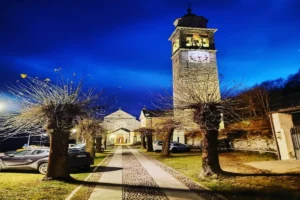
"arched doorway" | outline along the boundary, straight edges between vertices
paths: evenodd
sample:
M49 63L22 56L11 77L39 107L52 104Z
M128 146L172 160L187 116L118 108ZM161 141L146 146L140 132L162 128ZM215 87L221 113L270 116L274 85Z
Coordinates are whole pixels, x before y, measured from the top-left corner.
M122 134L118 134L116 138L116 143L119 144L123 144L124 142L124 136Z

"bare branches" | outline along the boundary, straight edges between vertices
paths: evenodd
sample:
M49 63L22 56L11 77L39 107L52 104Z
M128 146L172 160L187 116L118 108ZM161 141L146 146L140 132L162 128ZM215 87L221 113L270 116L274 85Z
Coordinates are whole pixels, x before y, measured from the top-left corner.
M221 76L220 75L221 91L220 93L219 80L214 69L195 69L195 74L199 74L200 78L196 80L190 80L183 78L175 79L173 85L173 96L165 89L162 94L158 94L154 97L153 106L162 110L174 110L174 120L181 122L183 126L188 127L193 130L201 129L203 130L210 129L214 129L218 130L221 121L229 122L237 120L240 120L239 114L237 114L237 110L241 109L241 99L236 96L239 91L241 90L242 84L238 84L234 82L225 85Z
M15 134L28 132L33 133L38 133L45 132L45 130L56 129L67 130L73 127L78 117L88 115L92 110L96 110L94 105L96 100L103 94L102 91L98 93L94 93L96 88L91 89L86 92L83 92L83 86L82 81L76 84L72 81L62 81L57 84L54 84L48 81L44 81L34 78L28 77L17 82L15 85L8 86L8 90L13 96L12 98L2 94L1 96L6 102L14 107L16 111L13 115L10 113L4 116L4 121L0 130L7 132L8 131L13 135Z

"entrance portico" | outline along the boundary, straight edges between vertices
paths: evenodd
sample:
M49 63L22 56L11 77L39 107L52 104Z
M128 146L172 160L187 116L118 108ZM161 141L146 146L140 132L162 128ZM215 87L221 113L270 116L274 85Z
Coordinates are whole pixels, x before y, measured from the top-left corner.
M108 139L109 138L111 144L123 144L130 143L130 130L124 128L120 128L120 129L114 131L108 135Z

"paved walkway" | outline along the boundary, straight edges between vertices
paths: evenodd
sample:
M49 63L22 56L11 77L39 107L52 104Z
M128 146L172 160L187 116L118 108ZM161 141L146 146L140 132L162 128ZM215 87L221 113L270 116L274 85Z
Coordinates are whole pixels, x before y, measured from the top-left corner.
M118 200L140 199L163 200L198 200L205 200L201 197L192 191L186 186L171 175L155 164L137 150L119 146L105 170L99 181L99 185L95 187L90 197L90 200L105 200L109 199Z

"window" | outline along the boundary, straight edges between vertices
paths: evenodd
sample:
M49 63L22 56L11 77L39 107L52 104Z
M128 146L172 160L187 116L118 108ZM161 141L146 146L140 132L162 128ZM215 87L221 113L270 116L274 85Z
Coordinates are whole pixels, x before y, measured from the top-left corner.
M44 152L43 150L36 150L34 151L33 151L31 155L36 155L40 154Z
M31 152L31 150L26 150L19 152L14 155L16 156L20 156L29 155Z
M209 47L209 39L207 35L201 35L194 33L190 33L192 34L186 34L185 37L185 43L186 47Z
M202 41L203 47L209 47L209 39L207 38L203 38Z
M173 43L173 54L179 47L179 39L176 39Z

